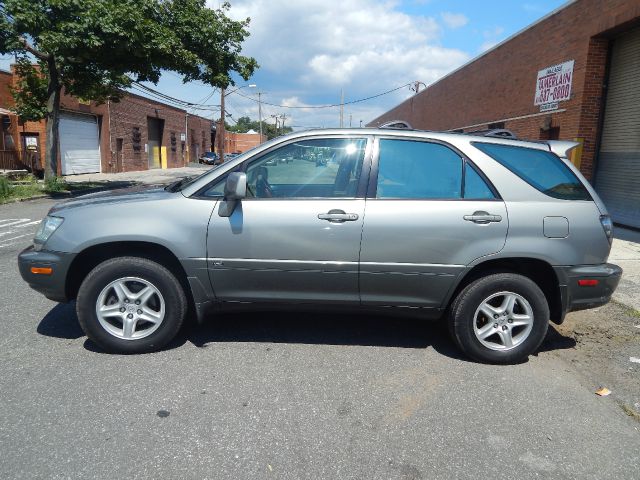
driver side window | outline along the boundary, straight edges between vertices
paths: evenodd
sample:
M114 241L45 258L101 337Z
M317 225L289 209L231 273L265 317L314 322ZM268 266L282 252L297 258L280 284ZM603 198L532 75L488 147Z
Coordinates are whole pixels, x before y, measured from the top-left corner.
M246 169L247 179L247 198L355 198L362 168L367 139L358 138L306 139L291 143L266 154L250 162Z

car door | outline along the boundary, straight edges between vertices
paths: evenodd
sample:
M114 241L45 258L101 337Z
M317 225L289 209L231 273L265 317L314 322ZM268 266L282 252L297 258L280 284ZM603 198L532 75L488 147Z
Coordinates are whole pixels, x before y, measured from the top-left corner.
M219 216L217 207L213 212L208 231L208 267L216 297L223 301L272 302L359 303L358 265L367 180L370 167L370 141L365 137L334 136L291 140L244 162L241 167L247 176L247 198L241 200L230 217ZM208 196L220 195L224 187L222 183L211 187Z
M361 297L363 305L383 305L438 308L455 279L467 265L477 258L500 251L505 244L508 222L505 205L488 181L473 164L450 146L434 141L394 138L378 138L374 150L371 178L366 207L361 249L360 278Z

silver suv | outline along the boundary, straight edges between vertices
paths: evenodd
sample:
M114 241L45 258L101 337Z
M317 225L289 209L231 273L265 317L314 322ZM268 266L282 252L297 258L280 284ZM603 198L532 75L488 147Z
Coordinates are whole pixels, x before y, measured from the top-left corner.
M195 178L160 187L88 195L54 206L43 221L32 245L18 256L22 278L49 298L63 303L75 299L79 322L89 338L107 351L126 353L144 352L162 348L176 335L189 311L199 321L224 309L318 308L414 315L422 319L445 319L455 341L468 356L483 362L504 363L520 362L540 346L550 321L561 323L568 311L595 307L608 302L622 274L620 267L607 263L612 237L612 224L605 207L590 185L565 157L575 142L533 143L487 136L380 129L343 129L300 132L270 141Z

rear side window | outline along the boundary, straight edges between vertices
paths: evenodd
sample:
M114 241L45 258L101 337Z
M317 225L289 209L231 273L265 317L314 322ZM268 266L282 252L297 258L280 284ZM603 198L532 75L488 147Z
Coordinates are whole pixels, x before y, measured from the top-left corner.
M551 197L566 200L593 200L582 183L562 160L553 153L535 149L506 145L473 142L474 146L500 163L539 191Z
M461 193L463 169L463 160L452 150L442 145L433 143L402 140L380 139L380 147L376 198L426 199L454 199L461 198Z
M482 200L489 199L494 199L496 198L491 189L476 170L468 163L465 164L464 191L464 199L478 199Z

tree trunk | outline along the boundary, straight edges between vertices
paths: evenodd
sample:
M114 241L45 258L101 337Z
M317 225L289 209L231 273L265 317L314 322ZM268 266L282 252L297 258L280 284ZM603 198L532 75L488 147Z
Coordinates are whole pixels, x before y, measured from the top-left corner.
M46 139L45 179L56 177L58 175L59 135L59 117L60 111L61 87L57 70L53 56L47 59L49 74L47 110Z

